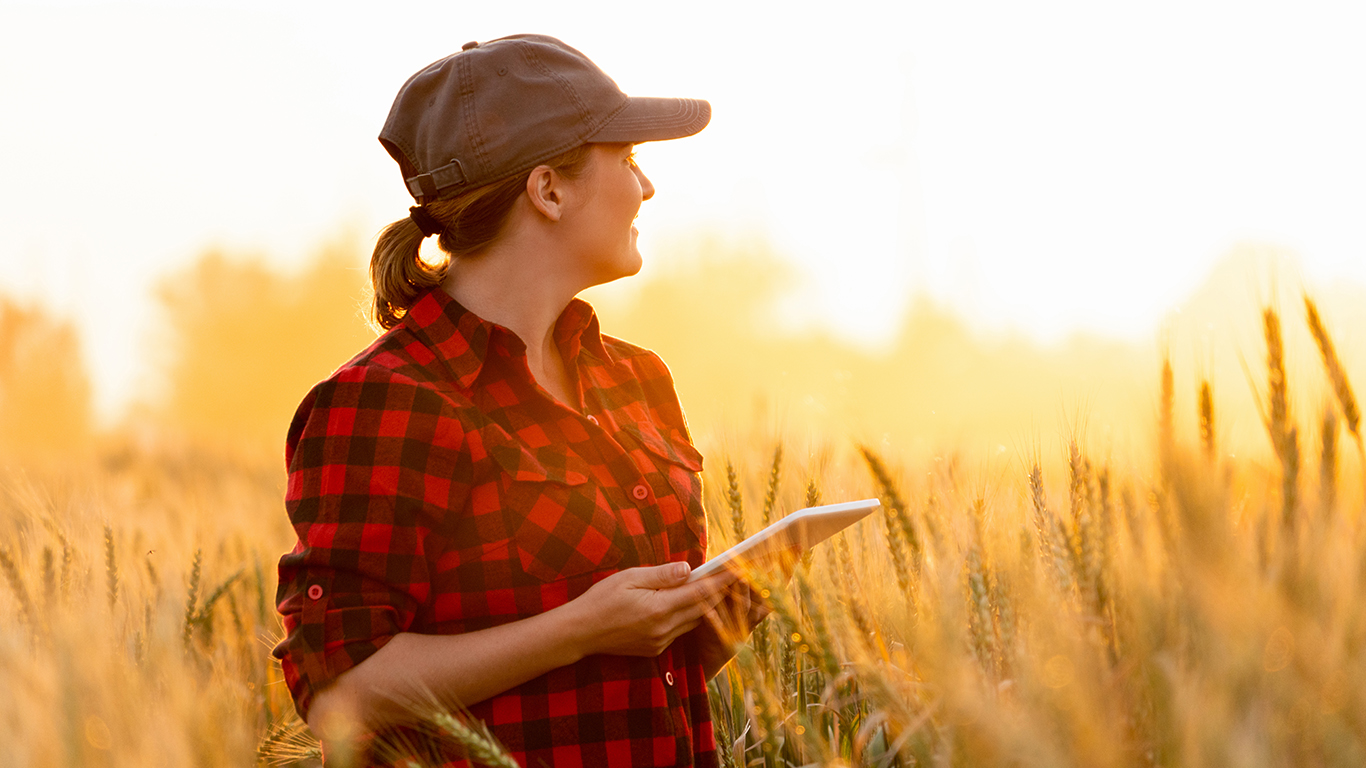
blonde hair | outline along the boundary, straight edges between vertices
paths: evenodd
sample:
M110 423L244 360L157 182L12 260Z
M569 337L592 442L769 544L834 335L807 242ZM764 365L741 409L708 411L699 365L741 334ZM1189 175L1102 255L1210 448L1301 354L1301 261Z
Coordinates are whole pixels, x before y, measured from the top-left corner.
M430 264L420 258L420 248L425 236L410 216L386 225L379 235L370 265L373 293L372 320L385 330L397 325L420 296L444 282L451 260L483 250L500 236L515 203L526 188L529 172L426 203L423 207L443 228L438 237L438 245L447 257L441 264ZM590 145L584 144L543 163L571 180L582 175L590 155Z

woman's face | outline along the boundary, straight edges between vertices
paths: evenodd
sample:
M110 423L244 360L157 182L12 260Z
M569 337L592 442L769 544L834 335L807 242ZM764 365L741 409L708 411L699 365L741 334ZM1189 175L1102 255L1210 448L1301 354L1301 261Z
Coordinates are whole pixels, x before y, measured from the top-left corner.
M565 235L571 238L573 251L587 271L591 284L596 285L636 274L643 264L636 242L637 231L633 224L642 202L653 197L654 187L633 160L633 144L591 144L592 153L586 172L574 184L581 191L565 222L570 225Z

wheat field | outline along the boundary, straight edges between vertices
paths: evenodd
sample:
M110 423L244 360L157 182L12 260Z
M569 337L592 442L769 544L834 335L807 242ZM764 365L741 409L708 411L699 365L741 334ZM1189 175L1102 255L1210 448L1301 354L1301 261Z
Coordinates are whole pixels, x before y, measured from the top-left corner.
M710 686L723 766L1277 766L1366 764L1366 588L1366 552L1360 415L1349 375L1313 302L1300 314L1267 309L1261 318L1263 347L1248 372L1272 461L1222 449L1220 393L1208 380L1177 380L1169 363L1150 373L1156 405L1136 452L1111 450L1075 422L1056 439L1004 452L965 447L924 456L831 433L797 440L770 432L700 434L713 552L804 505L877 495L884 509L804 557L788 582L760 583L774 609ZM96 438L79 451L9 459L0 485L0 764L7 766L319 765L317 745L298 721L269 650L282 634L273 608L275 559L293 543L281 504L283 475L275 453L126 430ZM1302 421L1287 394L1283 322L1308 325L1328 400L1317 418ZM464 742L493 765L506 762L459 713L439 713L432 737ZM1176 414L1180 389L1198 391L1196 414Z

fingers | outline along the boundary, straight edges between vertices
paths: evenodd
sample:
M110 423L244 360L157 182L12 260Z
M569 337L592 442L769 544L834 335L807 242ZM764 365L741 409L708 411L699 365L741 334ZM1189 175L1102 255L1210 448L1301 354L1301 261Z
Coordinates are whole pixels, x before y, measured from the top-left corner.
M772 612L772 607L762 596L762 592L748 583L742 581L735 584L726 592L725 599L703 615L704 620L708 622L719 637L723 638L728 642L739 642L749 635L755 626Z
M749 633L749 627L742 614L737 614L725 604L703 615L703 619L710 627L713 633L725 644L732 645L742 641Z
M691 604L713 605L722 600L735 582L735 577L726 573L718 573L690 583L684 583L672 588L661 588L654 595L660 602L661 610L670 611L678 610Z
M632 568L627 570L632 579L631 586L643 589L669 589L685 584L691 572L691 568L688 563L679 561L656 566Z
M674 589L660 590L653 593L656 615L672 617L674 621L700 622L701 617L726 601L735 589L736 581L734 576L722 572Z
M621 572L622 579L614 591L622 597L635 593L630 601L637 607L630 612L637 617L636 630L645 644L637 647L647 653L657 653L679 636L701 626L703 621L724 625L727 636L747 634L754 621L747 620L755 602L750 598L751 587L735 572L724 571L687 583L691 570L686 563L677 562L658 566L632 568ZM624 649L616 652L635 653Z
M694 601L715 605L725 598L735 587L739 578L730 572L722 572L700 580L691 585L694 589Z

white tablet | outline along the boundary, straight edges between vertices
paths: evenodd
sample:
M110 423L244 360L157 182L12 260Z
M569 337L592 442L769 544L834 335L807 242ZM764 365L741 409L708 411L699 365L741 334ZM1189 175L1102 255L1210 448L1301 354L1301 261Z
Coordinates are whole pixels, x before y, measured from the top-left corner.
M807 508L798 511L779 520L718 555L692 571L689 581L699 579L732 566L753 566L759 562L785 551L799 552L810 548L867 516L881 506L878 499L861 500Z

